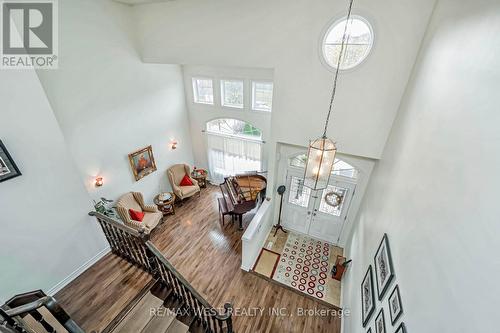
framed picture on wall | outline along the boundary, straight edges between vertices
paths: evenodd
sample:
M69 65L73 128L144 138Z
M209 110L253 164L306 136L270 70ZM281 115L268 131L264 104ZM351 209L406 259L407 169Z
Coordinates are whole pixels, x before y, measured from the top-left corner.
M391 320L391 324L394 325L399 318L403 313L403 311L401 299L400 294L399 287L397 284L396 286L390 295L388 301L389 305L389 309Z
M365 276L361 285L361 290L362 312L362 319L363 327L365 327L373 314L375 310L375 298L373 282L373 277L372 266L370 265Z
M370 328L369 328L366 333L372 333L372 329Z
M387 291L395 275L394 272L390 250L387 234L384 234L383 238L379 246L374 259L376 280L378 295L378 299L381 300Z
M407 331L404 323L401 323L397 329L395 333L407 333Z
M2 141L0 139L0 182L2 182L22 175L20 171Z
M378 333L385 333L387 332L386 329L384 313L383 308L381 308L376 318L375 323L375 332Z
M157 170L153 154L152 147L153 146L149 146L134 152L128 155L130 164L136 181L137 181Z

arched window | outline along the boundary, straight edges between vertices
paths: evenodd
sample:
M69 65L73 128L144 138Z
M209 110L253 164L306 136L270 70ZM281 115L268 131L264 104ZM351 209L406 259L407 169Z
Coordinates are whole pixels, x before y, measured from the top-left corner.
M340 66L340 70L350 69L355 67L361 63L368 55L372 47L374 38L372 28L368 21L362 17L354 15L347 24L347 38L342 59ZM326 32L323 38L322 49L322 58L326 64L331 69L336 69L340 53L343 36L346 24L346 17L333 23Z
M336 158L334 164L332 174L346 177L351 178L357 178L358 174L356 168L344 161ZM307 154L303 153L305 154L300 154L290 158L289 163L290 166L301 168L305 168L307 159Z
M227 118L217 119L207 122L206 127L207 132L215 134L226 135L248 139L258 140L262 140L262 133L259 129L248 123L240 120Z
M245 172L257 171L261 171L262 149L262 134L261 130L246 122L240 120L224 118L225 119L218 119L207 122L206 127L209 169L211 180L215 182L223 182L225 177Z

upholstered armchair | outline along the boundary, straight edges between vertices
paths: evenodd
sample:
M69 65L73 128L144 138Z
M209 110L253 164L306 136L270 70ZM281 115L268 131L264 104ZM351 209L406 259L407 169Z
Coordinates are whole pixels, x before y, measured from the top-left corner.
M138 192L129 192L119 198L116 205L116 209L120 217L126 225L137 230L142 230L147 233L151 232L159 223L161 220L163 215L159 211L155 205L146 205L144 202L143 195ZM136 211L145 213L143 220L141 222L132 220L129 213L129 209L132 209Z
M191 177L191 172L189 166L185 164L177 164L170 167L167 171L167 175L174 193L179 199L183 200L196 194L200 192L200 188L197 181ZM181 186L180 184L185 175L189 177L193 185L189 186Z

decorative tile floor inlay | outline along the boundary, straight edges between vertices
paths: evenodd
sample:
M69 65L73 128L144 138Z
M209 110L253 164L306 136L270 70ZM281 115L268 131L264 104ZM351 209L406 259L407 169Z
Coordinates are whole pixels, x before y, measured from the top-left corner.
M311 238L307 236L290 233L284 248L281 254L281 258L274 275L273 279L288 286L314 297L323 300L327 292L327 283L328 274L331 268L329 263L330 251L330 245L325 242Z

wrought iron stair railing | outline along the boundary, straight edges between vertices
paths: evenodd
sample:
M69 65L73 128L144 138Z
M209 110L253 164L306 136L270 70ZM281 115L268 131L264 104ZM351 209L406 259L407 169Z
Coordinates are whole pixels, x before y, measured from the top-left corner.
M112 252L153 275L155 278L160 280L163 285L171 289L174 297L182 304L185 309L189 311L204 328L206 333L234 333L232 323L232 306L229 302L224 305L224 309L218 310L210 305L171 264L152 243L149 238L149 234L135 230L111 218L97 212L90 212L89 215L96 217L111 248Z

